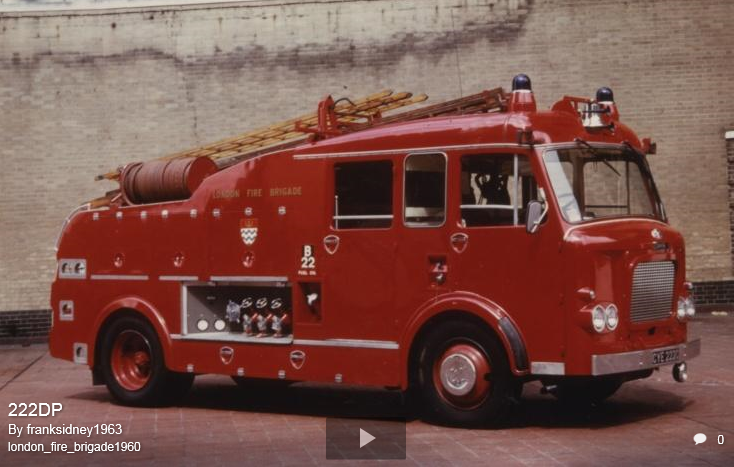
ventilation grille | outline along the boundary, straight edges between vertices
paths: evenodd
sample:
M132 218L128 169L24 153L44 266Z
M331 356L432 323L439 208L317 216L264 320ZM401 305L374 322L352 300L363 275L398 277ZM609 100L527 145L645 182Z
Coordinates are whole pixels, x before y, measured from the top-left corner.
M666 319L672 314L675 273L675 264L671 261L660 261L639 263L634 270L631 305L631 322L638 322Z

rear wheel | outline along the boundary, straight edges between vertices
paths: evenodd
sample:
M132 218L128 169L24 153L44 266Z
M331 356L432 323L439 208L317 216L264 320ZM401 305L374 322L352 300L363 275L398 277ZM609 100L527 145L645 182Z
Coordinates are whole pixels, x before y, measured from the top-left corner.
M160 343L155 331L149 323L143 319L131 316L125 316L114 321L107 330L101 343L100 364L104 380L111 394L121 403L129 405L156 405L175 402L183 396L190 388L194 378L193 374L171 372L166 368Z
M416 383L423 407L423 415L429 420L450 425L473 426L495 424L502 420L510 403L513 383L504 349L494 335L473 323L452 321L437 326L426 335L418 355L418 374Z

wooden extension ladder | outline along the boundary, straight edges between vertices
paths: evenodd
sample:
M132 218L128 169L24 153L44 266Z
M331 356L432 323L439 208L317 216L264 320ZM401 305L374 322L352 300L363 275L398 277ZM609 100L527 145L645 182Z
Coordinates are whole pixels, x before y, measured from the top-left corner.
M507 97L501 87L468 96L391 115L384 115L396 109L420 103L429 98L424 94L414 95L408 91L395 93L391 90L385 90L353 101L345 98L334 101L330 95L319 103L317 112L286 120L211 144L165 156L160 159L209 157L221 168L228 167L248 158L297 146L306 142L354 132L389 124L440 116L496 112L505 110ZM97 176L95 180L118 180L123 169L120 167ZM115 190L92 202L95 206L108 204L119 190Z

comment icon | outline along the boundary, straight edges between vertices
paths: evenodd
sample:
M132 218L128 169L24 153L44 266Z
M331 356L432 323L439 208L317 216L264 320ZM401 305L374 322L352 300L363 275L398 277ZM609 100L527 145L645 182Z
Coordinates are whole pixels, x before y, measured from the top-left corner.
M694 435L693 439L695 443L695 445L697 445L705 442L707 439L706 435L702 433L698 433Z

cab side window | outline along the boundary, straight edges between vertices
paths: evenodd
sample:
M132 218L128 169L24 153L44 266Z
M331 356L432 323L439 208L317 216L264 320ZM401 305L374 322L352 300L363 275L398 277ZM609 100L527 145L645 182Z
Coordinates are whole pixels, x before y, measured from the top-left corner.
M332 223L333 227L337 229L380 228L387 228L391 226L393 217L392 188L393 184L393 163L389 160L354 162L335 164L334 169L335 190Z
M526 156L492 154L494 155L464 155L461 160L461 221L464 227L493 226L516 226L524 223L526 205L530 200L537 199L537 185L529 162Z
M446 190L446 156L441 153L432 153L430 154L414 154L408 155L405 161L404 196L404 216L406 225L415 227L428 226L438 226L444 224L445 214Z

